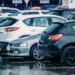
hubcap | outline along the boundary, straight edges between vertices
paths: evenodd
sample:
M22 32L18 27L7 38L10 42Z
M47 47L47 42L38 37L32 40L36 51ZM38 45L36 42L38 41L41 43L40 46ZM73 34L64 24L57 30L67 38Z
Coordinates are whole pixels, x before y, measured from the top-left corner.
M41 60L45 57L39 54L39 50L36 48L34 48L33 53L33 57L38 60Z

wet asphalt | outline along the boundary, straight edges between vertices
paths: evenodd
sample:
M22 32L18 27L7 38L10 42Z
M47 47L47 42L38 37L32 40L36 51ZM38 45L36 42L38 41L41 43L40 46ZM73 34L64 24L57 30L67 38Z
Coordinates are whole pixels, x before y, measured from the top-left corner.
M3 60L0 59L0 75L75 75L75 67L73 66L69 66L65 64L56 62L52 62L48 60L44 61L34 61L30 59L28 58L30 57L27 57L23 59L16 59L18 58L14 59L8 59L6 58Z

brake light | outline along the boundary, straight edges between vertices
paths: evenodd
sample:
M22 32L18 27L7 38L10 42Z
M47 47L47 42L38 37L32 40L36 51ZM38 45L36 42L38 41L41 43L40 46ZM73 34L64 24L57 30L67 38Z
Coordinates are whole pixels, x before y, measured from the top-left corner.
M8 27L4 29L6 30L4 31L8 32L15 31L19 29L19 27Z
M51 35L47 38L50 40L51 40L55 41L60 39L61 37L62 39L63 34L53 34L55 35Z

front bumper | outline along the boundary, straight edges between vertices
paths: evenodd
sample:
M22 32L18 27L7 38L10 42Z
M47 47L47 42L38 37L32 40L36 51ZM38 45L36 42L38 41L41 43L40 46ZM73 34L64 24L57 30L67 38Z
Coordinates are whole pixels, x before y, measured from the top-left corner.
M0 55L5 55L7 52L6 48L7 48L8 43L6 42L0 42Z
M20 47L14 46L10 46L10 50L7 54L7 55L12 56L29 56L29 48Z

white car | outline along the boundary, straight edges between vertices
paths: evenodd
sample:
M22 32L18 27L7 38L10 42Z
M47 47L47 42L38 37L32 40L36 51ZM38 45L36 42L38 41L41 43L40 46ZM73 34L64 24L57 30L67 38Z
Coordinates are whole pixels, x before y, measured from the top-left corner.
M30 16L26 16L14 17L0 17L0 41L5 41L3 42L7 41L5 42L10 42L17 39L17 38L30 35L34 35L39 34L43 31L53 22L63 22L67 20L62 17L53 15L35 15L37 16L33 15L34 16L30 15Z
M44 14L49 14L51 12L48 10L24 10L20 12L22 13L18 15L31 15Z
M0 12L2 14L2 16L5 16L6 15L6 16L17 16L18 14L20 14L20 10L15 8L10 8L10 7L0 7ZM4 13L2 14L2 13ZM3 15L4 14L4 15Z

